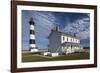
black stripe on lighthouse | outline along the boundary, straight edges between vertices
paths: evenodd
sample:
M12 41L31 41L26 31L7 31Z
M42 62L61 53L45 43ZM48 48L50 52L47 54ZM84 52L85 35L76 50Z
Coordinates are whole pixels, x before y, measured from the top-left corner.
M30 39L29 43L30 41L30 44L35 44L35 40L34 39Z
M34 30L30 30L30 34L35 34Z

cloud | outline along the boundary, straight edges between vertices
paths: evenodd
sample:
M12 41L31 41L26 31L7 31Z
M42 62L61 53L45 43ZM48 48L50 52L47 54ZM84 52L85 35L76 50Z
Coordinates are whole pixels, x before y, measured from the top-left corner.
M90 37L90 33L89 30L85 30L87 31L80 32L76 35L80 36L80 38L81 40L86 39L88 39Z
M73 22L69 22L64 29L61 30L64 32L70 33L74 34L74 33L78 36L80 37L81 44L84 46L89 46L90 40L89 42L90 38L90 21L89 16L88 18L84 18L78 19L77 20Z
M77 19L77 20L71 23L70 21L67 25L62 31L69 33L70 33L70 32L74 34L74 33L82 39L87 39L89 36L90 31L88 30L90 30L89 26L90 28L90 19L88 18L80 18L82 19Z

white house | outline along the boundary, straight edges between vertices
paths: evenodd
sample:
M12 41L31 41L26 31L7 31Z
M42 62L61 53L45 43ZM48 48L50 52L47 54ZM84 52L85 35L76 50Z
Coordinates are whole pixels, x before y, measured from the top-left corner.
M59 31L57 27L55 28L57 29L53 29L50 34L48 38L49 38L49 42L48 49L50 52L56 52L68 54L69 53L79 52L83 49L81 44L80 43L80 38L74 35L72 35L62 32Z

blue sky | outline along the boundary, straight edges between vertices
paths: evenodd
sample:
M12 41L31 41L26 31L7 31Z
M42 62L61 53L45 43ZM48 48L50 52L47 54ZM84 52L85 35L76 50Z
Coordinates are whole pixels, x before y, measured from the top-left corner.
M52 29L56 26L59 26L60 30L61 31L67 33L76 33L76 35L80 37L81 41L81 44L85 46L89 46L90 40L90 20L89 13L79 13L63 12L54 12L40 11L26 10L22 10L22 45L23 49L29 49L29 21L30 17L33 17L35 24L36 41L36 46L39 48L47 48L48 44L49 44L48 39L49 34L50 34Z

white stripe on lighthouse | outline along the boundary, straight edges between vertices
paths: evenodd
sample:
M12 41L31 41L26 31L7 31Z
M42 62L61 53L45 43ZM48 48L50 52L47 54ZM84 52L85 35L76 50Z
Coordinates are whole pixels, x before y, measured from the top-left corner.
M30 48L31 46L32 48L37 46L34 44L30 44Z
M30 25L30 30L34 30L34 25Z
M34 34L30 34L30 39L35 39L35 35Z

